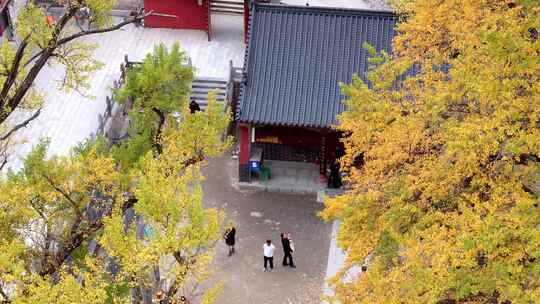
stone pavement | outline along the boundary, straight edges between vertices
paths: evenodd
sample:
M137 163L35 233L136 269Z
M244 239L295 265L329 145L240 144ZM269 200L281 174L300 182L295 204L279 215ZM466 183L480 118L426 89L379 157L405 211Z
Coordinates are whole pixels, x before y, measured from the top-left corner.
M208 205L222 208L226 211L227 219L235 222L237 226L237 253L232 257L227 257L227 249L223 241L219 243L215 263L215 275L212 280L225 284L217 304L319 304L323 288L330 241L331 225L323 222L315 215L324 206L316 201L316 195L297 195L249 190L239 190L236 184L238 171L236 160L222 158L213 161L203 170L207 179L204 186L205 201ZM280 238L280 231L292 232L296 250L294 257L297 269L281 267L281 260L283 256ZM275 271L268 273L263 272L262 245L266 239L271 239L277 248L274 260Z
M326 188L326 183L320 180L319 168L318 165L311 163L284 161L264 160L264 166L270 168L271 172L271 178L266 181L262 181L256 177L252 178L252 183L241 183L240 186L243 189L255 189L273 192L278 192L308 194L316 194Z
M226 79L230 74L229 61L233 60L235 66L242 67L244 59L243 18L239 16L216 15L213 19L213 39L209 43L205 31L143 28L129 25L120 30L108 33L84 37L82 41L99 45L93 56L105 64L102 69L90 75L90 88L85 96L74 91L66 92L58 89L65 72L56 64L43 68L35 82L35 88L44 94L45 104L40 116L25 128L21 129L16 135L16 140L22 141L10 155L8 166L16 171L22 167L21 158L27 155L42 138L49 138L51 142L48 155L67 155L71 148L88 138L98 129L100 117L106 110L106 96L110 96L113 81L118 79L120 74L120 65L124 60L124 55L128 55L131 61L141 61L148 53L152 52L155 45L161 42L168 46L177 41L191 59L198 76L222 78ZM12 117L18 121L24 120L30 113L19 111Z

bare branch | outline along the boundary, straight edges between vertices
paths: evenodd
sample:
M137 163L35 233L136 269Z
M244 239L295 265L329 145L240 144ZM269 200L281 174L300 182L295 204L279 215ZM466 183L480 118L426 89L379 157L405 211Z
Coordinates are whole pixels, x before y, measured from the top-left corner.
M76 10L72 9L62 16L56 24L53 34L53 39L49 42L49 46L45 49L37 61L22 81L20 86L16 88L14 95L10 98L7 97L8 89L5 93L5 95L0 95L0 124L4 122L13 112L19 105L41 70L46 63L57 46L56 42L61 32L68 22L75 14ZM7 102L7 109L6 106L6 100ZM1 94L4 94L3 90Z
M153 11L148 12L148 13L133 17L133 18L129 19L110 27L99 29L87 31L82 31L67 37L59 40L57 44L59 46L66 43L78 38L85 36L96 34L109 32L114 31L120 29L126 25L133 23L138 22L153 14Z
M10 116L14 109L18 107L26 93L41 70L58 47L80 37L101 33L109 32L117 30L128 24L138 22L153 14L153 11L133 17L113 26L101 29L87 31L83 31L67 37L58 40L60 34L68 22L76 13L76 9L72 8L59 19L54 29L53 38L49 43L47 47L36 54L31 59L30 61L37 60L16 90L14 96L8 99L7 95L8 89L5 93L5 95L0 95L0 124L2 123ZM5 108L6 104L6 100L8 108Z
M14 133L20 129L27 126L28 124L39 116L41 112L41 108L39 108L33 115L21 123L18 124L9 131L4 136L0 137L0 141L6 140L7 139Z
M3 298L3 299L0 303L4 304L11 303L11 299L10 301L9 298L5 292L4 292L2 287L4 286L0 286L0 294Z
M44 174L40 175L48 182L51 187L59 193L71 204L74 209L74 210L77 215L81 213L77 204L70 196L67 192L58 187L50 177Z
M3 168L4 168L8 161L7 162L7 157L3 157L3 159L0 165L0 170L1 172Z
M29 200L29 204L38 214L44 221L45 222L49 221L47 219L47 218L43 212L41 208L40 208L36 205L35 200L37 198L32 198L34 199Z
M27 67L30 63L39 57L43 54L44 50L43 49L41 50L31 57L23 66L23 67Z
M8 71L8 75L0 93L0 110L4 107L9 91L15 82L16 79L19 72L20 63L24 55L25 50L28 45L28 39L31 37L28 34L22 41L18 48L14 58L14 61Z

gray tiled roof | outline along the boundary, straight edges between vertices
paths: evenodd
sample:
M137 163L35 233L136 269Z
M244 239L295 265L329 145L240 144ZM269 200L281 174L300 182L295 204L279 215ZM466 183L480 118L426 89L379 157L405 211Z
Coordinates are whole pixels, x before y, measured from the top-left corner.
M238 121L247 123L327 128L336 123L336 116L345 110L344 96L340 94L339 82L350 83L354 74L358 74L363 80L368 67L368 53L362 46L366 41L378 50L390 51L397 16L390 12L276 5L262 4L254 4L251 16L248 48L246 52L245 77L237 117Z

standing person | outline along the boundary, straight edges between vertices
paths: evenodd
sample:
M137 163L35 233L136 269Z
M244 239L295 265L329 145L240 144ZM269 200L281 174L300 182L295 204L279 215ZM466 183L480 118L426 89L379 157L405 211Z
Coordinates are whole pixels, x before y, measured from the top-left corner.
M229 227L226 230L224 236L225 242L228 247L229 247L229 251L228 255L229 257L233 255L235 252L235 247L234 249L235 243L235 237L236 231L235 227L233 223L230 223Z
M287 234L285 233L281 233L281 238L282 246L284 253L284 255L282 263L283 266L288 266L289 264L288 260L289 262L290 260L292 264L292 257L290 251L290 243L287 237Z
M284 257L284 266L288 266L287 265L293 268L297 268L296 267L293 261L293 257L292 254L293 254L295 250L294 243L291 237L291 235L292 234L288 233L283 237L285 237L287 245L287 249L286 254ZM287 257L288 259L288 264L287 261Z
M193 99L191 99L191 103L190 101L189 107L191 114L192 114L196 112L201 111L199 104Z
M271 240L267 240L265 244L263 245L264 265L263 271L268 271L267 266L268 262L271 270L273 269L273 257L275 249L275 247L272 243Z

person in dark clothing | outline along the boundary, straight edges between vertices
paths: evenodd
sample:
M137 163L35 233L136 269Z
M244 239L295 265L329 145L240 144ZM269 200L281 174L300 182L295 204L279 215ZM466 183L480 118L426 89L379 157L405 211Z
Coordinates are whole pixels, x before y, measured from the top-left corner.
M190 112L193 114L194 113L198 111L201 111L199 104L193 99L191 99L191 101L189 105Z
M235 252L235 247L234 249L235 243L235 238L236 230L232 222L225 232L224 237L226 245L229 247L229 251L228 255L229 257L233 255Z
M280 234L282 246L284 252L284 256L282 264L284 266L288 266L287 259L286 261L287 255L287 251L288 245L285 232Z
M281 233L281 240L284 253L284 255L282 263L283 266L289 266L295 268L292 255L293 250L291 247L290 241L287 234L283 233Z
M330 175L328 181L328 187L337 189L341 188L342 184L342 182L340 172L340 166L338 161L334 160L330 166Z

